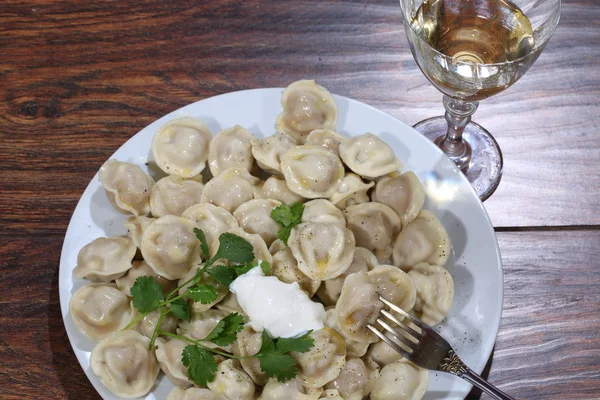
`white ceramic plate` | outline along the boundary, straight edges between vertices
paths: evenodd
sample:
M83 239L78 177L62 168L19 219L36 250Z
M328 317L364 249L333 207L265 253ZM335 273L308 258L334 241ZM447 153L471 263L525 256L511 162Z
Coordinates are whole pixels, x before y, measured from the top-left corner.
M494 230L485 209L466 179L449 159L434 145L409 126L378 110L360 102L339 96L334 96L339 110L337 131L346 136L353 136L369 131L379 136L389 144L403 163L405 170L413 170L421 180L427 196L425 207L437 215L448 231L453 247L453 254L447 266L455 281L456 293L454 303L447 318L440 327L441 333L448 339L462 359L475 371L481 372L488 359L494 344L500 322L503 296L503 281L501 261ZM73 293L87 282L72 277L78 252L84 245L101 236L126 235L123 224L127 217L116 212L110 204L96 175L85 190L72 216L63 245L60 264L59 285L61 308L66 330L77 358L92 384L104 399L118 399L102 385L89 366L90 353L95 344L78 332L69 315L69 301ZM213 134L237 124L245 127L256 136L265 137L274 133L274 121L281 110L280 99L282 89L257 89L231 93L209 98L184 107L163 117L137 133L113 154L111 158L136 163L148 172L147 162L151 160L151 141L156 130L169 120L183 116L198 117L207 123ZM424 399L463 399L469 392L471 386L458 378L432 371L430 385ZM146 399L165 399L172 387L164 375Z

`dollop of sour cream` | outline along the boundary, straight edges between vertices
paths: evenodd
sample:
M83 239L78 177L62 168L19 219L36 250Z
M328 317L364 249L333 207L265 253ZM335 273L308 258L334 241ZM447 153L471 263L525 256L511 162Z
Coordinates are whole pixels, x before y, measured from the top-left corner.
M323 305L312 301L305 292L301 290L297 282L289 284L281 281L275 276L265 276L260 266L255 268L240 276L231 283L230 290L237 296L237 300L240 306L249 318L249 325L256 331L266 330L271 336L284 338L293 337L303 334L310 330L318 330L323 328L326 315Z

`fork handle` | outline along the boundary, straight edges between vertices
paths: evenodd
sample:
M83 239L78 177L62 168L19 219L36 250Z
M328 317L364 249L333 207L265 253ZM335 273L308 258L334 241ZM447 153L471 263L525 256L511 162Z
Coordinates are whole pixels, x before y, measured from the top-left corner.
M492 397L497 400L516 400L500 390L488 382L469 368L466 364L463 363L453 350L449 350L446 356L440 365L439 369L444 372L450 373L463 379L477 387Z

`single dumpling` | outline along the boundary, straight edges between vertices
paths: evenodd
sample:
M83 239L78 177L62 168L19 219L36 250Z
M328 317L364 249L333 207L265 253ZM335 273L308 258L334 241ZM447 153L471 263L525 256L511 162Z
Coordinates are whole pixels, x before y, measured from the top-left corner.
M154 333L159 320L161 315L160 309L157 309L144 316L138 325L138 331L148 338L152 337ZM176 329L178 325L178 318L173 315L174 314L169 313L169 314L164 315L159 329L164 332L175 333ZM136 309L136 318L139 314Z
M223 400L222 396L214 393L208 389L204 388L200 388L192 387L188 388L174 387L165 400Z
M220 174L209 181L204 188L201 199L201 203L210 203L216 206L222 207L231 213L245 202L254 198L257 190L261 190L257 186L260 180L249 173L246 169L238 168L230 168L225 170Z
M138 166L132 163L122 162L112 159L105 162L100 169L99 174L99 179L105 190L108 199L116 210L123 213L130 213L136 216L147 215L150 211L150 195L155 181Z
M321 394L319 398L319 399L330 400L344 400L346 399L342 398L337 389L325 389Z
M212 140L209 146L208 161L210 170L213 176L217 176L220 172L232 167L243 168L250 172L254 162L254 158L252 154L252 147L251 143L253 139L252 134L242 127L237 125L231 128L226 129L218 133Z
M402 169L402 163L398 159L389 145L377 136L370 133L365 134L346 139L341 142L339 149L341 158L344 162L352 171L361 176L368 179L373 179Z
M346 219L343 212L329 201L325 199L317 199L306 202L302 216L302 222L328 223L332 223L342 227L346 227Z
M238 228L239 225L235 217L227 210L209 203L201 203L190 207L182 213L182 217L186 218L192 221L196 227L204 232L208 244L210 244L216 240L223 233L231 229Z
M225 311L228 313L237 313L241 315L245 315L244 311L239 304L237 300L237 296L233 293L228 291L226 295L220 302L215 305L215 308L219 310Z
M279 201L270 199L253 199L242 204L237 208L233 214L242 229L249 233L259 234L268 246L277 239L277 234L281 226L270 216L273 209L282 204Z
M372 283L376 285L378 294L407 312L411 310L414 306L417 298L417 293L415 285L409 275L397 267L388 265L378 265L367 273Z
M128 232L128 236L133 242L137 248L141 250L141 245L143 234L146 228L157 219L144 216L132 216L127 219L124 225Z
M77 265L72 272L76 278L85 278L95 282L109 282L124 275L132 266L132 261L135 255L137 249L133 241L125 237L115 237L107 238L101 237L84 246L79 252L77 258Z
M336 311L335 306L330 306L325 308L326 312L326 317L324 323L324 325L334 330L340 334L343 338L346 345L346 353L347 357L361 357L365 355L369 347L369 343L364 343L355 341L345 336L341 330L340 330Z
M213 392L222 396L226 400L254 400L255 396L255 384L241 367L239 360L230 359L220 362L213 381L208 383L208 388Z
M151 276L162 288L164 294L167 294L176 288L176 282L167 279L159 275L144 261L133 261L133 267L127 271L125 275L115 280L117 288L128 296L132 297L130 290L138 277L145 276Z
M431 211L423 210L419 213L418 217L404 227L397 237L393 249L393 261L395 265L405 270L409 269L420 262L426 262L435 265L445 265L450 255L451 249L451 243L447 232L445 228L436 216Z
M294 257L291 250L287 247L273 254L273 258L271 266L271 274L279 278L282 282L289 283L297 282L301 289L310 297L314 295L321 284L321 281L311 279L302 272L298 267L298 263Z
M361 247L356 247L352 262L349 268L342 274L335 278L323 281L317 291L317 295L322 302L327 306L336 304L340 296L343 285L346 278L349 275L356 272L367 272L375 267L378 263L378 261L371 251Z
M404 357L385 342L383 340L379 340L378 342L371 344L367 353L368 356L381 367L403 360L406 361ZM385 333L390 339L396 341L390 333Z
M314 223L302 223L292 228L288 243L294 257L298 262L298 268L311 279L319 281L334 278L344 273L349 267L353 259L355 248L355 241L354 236L350 230L331 223Z
M158 363L152 351L148 349L150 339L134 331L129 330L115 333L101 341L92 351L90 359L90 365L94 374L98 376L105 387L118 397L127 398L136 398L146 395L152 388L159 371Z
M385 366L380 372L371 395L371 400L420 400L424 395L429 384L429 372L410 363L406 362L398 362Z
M270 379L264 387L259 400L279 400L283 399L288 400L318 400L322 390L306 389L298 378L294 378L281 383L276 379Z
M130 304L130 299L122 292L117 289L114 284L110 284L92 283L84 286L79 289L73 294L69 303L69 310L73 321L78 330L85 336L94 341L98 341L123 328L131 321L134 311Z
M343 136L332 130L324 129L318 129L313 131L307 136L306 140L306 144L317 145L323 147L339 156L339 148L341 141L345 139Z
M254 254L254 260L260 260L268 262L270 265L272 262L272 256L265 242L260 235L247 232L240 228L235 228L228 231L228 233L231 233L242 238L252 245ZM209 249L210 256L213 257L219 248L220 243L217 239L211 245ZM229 262L225 260L217 260L214 265L220 264L229 265Z
M195 204L200 203L202 192L204 185L200 182L190 179L185 179L175 176L168 176L159 180L153 187L150 201L151 207L151 212L154 217L161 217L167 215L172 215L179 216L188 208Z
M346 173L346 174L341 184L335 192L331 196L328 200L340 209L343 210L350 206L367 202L369 201L368 190L374 186L374 182L365 183L359 176L353 173Z
M380 369L376 363L368 357L362 359L357 357L351 357L346 360L344 368L336 379L325 385L325 389L336 389L341 397L345 400L361 400L370 394L379 375Z
M281 100L283 111L277 118L277 129L293 137L301 143L304 143L309 133L317 129L322 129L335 130L337 122L337 106L333 98L327 89L319 85L313 80L299 80L291 84L284 90Z
M254 331L250 325L245 325L243 329L238 333L236 341L232 344L232 353L238 357L247 357L252 356L258 353L262 345L262 333L260 332ZM256 358L246 358L239 361L244 370L250 377L255 384L262 386L266 384L269 379L265 372L261 369L259 360Z
M303 353L291 352L291 356L296 360L298 368L298 377L302 382L305 387L314 388L319 388L338 377L343 369L346 361L346 348L344 340L336 331L327 327L311 332L310 337L314 339L314 344L308 352Z
M436 265L430 265L426 263L418 263L407 273L413 281L416 288L416 302L414 308L418 318L425 323L432 326L439 324L447 315L453 302L455 290L453 278L450 274L444 267Z
M401 228L401 223L400 219L394 210L387 206L379 203L372 202L368 202L346 207L345 214L348 228L353 232L358 246L366 248L374 253L380 263L385 263L390 259L395 239Z
M344 167L338 156L331 152L319 146L306 145L297 147L284 154L281 160L281 170L291 191L306 198L328 198L336 191L341 184L344 176Z
M277 176L270 176L264 183L261 189L261 197L267 199L271 199L279 201L282 203L290 205L296 202L303 202L305 199L301 196L291 191L288 187L286 183L285 179Z
M157 337L155 344L156 348L155 352L160 368L165 374L171 383L177 386L188 387L192 385L192 382L189 378L187 368L182 361L182 355L184 348L189 344L181 340L175 339L166 340L161 337Z
M295 139L290 136L283 133L277 133L264 139L253 138L252 143L252 153L259 167L266 172L273 174L281 174L281 159L284 154L298 145Z
M204 273L198 283L201 284L209 284L217 289L217 295L214 301L203 305L201 302L192 302L192 309L193 313L198 313L205 312L224 299L229 291L227 287L225 287L219 283L207 273ZM199 269L204 267L204 264L201 264L192 266L186 275L178 281L179 294L183 296L191 284L183 284L194 277Z
M212 135L208 127L201 121L197 119L189 117L182 117L168 122L156 131L152 144L152 152L157 165L162 170L167 174L174 175L184 178L190 178L199 175L205 168L209 150L209 144L212 138Z
M182 320L179 324L179 328L177 329L177 333L182 336L195 340L202 340L207 337L212 330L216 327L219 322L229 314L224 311L214 309L210 309L203 312L193 312L190 321ZM215 348L223 350L227 352L231 352L231 345L227 346L218 346L210 342L205 342L203 345L210 348Z
M148 227L144 233L142 240L142 254L144 259L157 274L171 280L183 278L194 264L200 262L200 243L193 232L194 224L187 218L167 215L158 219Z
M417 217L423 206L425 198L425 194L421 184L417 176L411 170L403 174L391 174L378 180L372 195L372 200L390 206L399 216L402 222L403 227L412 221Z
M376 342L379 338L366 326L370 324L374 324L378 317L379 311L383 308L383 304L379 299L379 294L377 286L373 283L367 272L358 272L350 275L345 280L340 297L336 305L336 311L339 330L346 337L355 341L368 344Z

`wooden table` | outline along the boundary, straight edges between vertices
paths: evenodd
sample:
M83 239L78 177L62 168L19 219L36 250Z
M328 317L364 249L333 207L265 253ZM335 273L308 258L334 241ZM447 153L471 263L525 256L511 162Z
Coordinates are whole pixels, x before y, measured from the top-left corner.
M249 88L283 86L299 78L313 77L332 91L370 104L410 124L442 112L441 96L419 72L408 49L397 0L192 1L97 1L5 0L0 7L0 313L0 398L5 399L98 399L74 356L63 327L59 306L57 282L60 249L68 222L80 195L103 161L133 134L157 118L184 105L214 95ZM505 155L505 173L498 191L485 204L497 230L505 268L505 295L503 319L495 350L485 372L493 383L522 399L600 399L600 64L600 5L597 0L566 0L557 33L533 68L512 88L482 103L474 118L495 134ZM480 397L475 391L468 399Z

